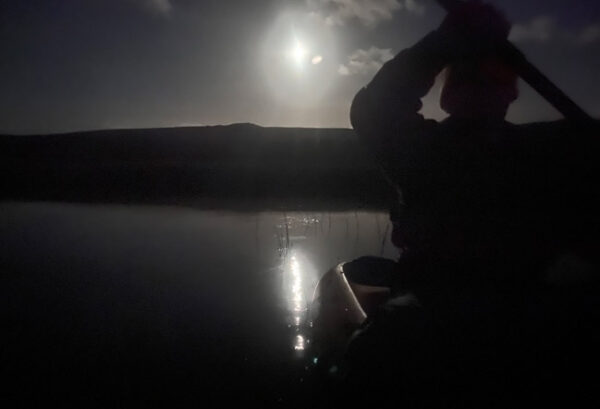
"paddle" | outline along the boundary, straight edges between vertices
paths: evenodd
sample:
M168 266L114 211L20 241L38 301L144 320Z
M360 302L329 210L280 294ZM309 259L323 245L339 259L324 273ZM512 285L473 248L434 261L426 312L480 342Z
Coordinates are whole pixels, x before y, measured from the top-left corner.
M548 79L545 75L526 59L523 53L507 40L504 40L498 47L500 54L516 71L520 77L534 89L563 115L567 119L580 122L585 122L592 121L591 117L561 90ZM450 11L460 6L461 0L436 0L445 10Z

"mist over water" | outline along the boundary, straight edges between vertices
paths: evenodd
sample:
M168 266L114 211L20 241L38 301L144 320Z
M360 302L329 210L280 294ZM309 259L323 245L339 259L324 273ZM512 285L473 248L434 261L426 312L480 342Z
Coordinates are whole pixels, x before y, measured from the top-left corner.
M148 206L84 205L15 202L1 204L0 235L3 279L2 292L8 306L5 312L9 328L3 343L7 354L5 368L17 385L21 379L35 385L46 376L65 381L83 376L83 390L93 393L110 390L115 402L145 396L154 400L154 393L195 401L198 395L228 400L218 393L229 388L247 392L253 400L267 404L288 399L295 382L301 381L297 368L302 368L311 344L306 316L314 288L321 275L336 264L363 255L397 256L389 240L388 215L374 212L292 212L240 213L196 210L192 208ZM51 387L51 392L63 397L59 388ZM161 393L151 390L161 384ZM30 369L22 371L24 361Z

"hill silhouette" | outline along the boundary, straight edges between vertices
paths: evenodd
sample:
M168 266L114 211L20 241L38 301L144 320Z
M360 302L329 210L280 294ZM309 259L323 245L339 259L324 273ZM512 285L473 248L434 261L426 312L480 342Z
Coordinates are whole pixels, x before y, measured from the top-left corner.
M349 129L266 128L251 124L235 124L226 126L108 130L46 135L0 135L0 152L4 200L56 200L82 202L157 203L175 203L201 207L246 210L303 209L385 208L392 194L376 164L360 146L354 132Z

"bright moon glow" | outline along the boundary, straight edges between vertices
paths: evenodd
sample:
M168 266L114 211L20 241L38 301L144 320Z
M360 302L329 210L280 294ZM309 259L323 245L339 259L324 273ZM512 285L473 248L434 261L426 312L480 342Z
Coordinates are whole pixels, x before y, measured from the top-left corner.
M319 106L327 100L327 95L339 79L336 61L341 59L338 55L336 38L328 27L319 20L308 14L291 11L283 11L266 30L260 49L259 64L265 83L278 103L278 112L273 111L273 121L285 112L297 116L298 121L305 117L314 118Z
M298 66L300 66L306 61L306 57L308 53L308 52L302 43L297 40L296 39L295 45L292 49L290 54L292 58Z

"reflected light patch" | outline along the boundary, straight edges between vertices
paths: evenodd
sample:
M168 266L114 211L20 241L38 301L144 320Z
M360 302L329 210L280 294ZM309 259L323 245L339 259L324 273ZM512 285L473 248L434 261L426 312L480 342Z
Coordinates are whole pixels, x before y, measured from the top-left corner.
M311 63L314 65L316 65L322 62L323 58L321 57L323 56L317 55L312 58Z
M303 336L301 335L297 335L295 341L294 349L300 351L304 350L305 348L305 340Z
M291 249L289 254L283 265L284 297L288 305L289 317L289 324L295 328L296 332L293 344L295 350L305 350L305 345L309 342L301 332L305 323L308 307L309 297L314 291L318 275L304 254L297 249Z
M292 256L291 261L292 288L292 295L291 299L293 303L293 312L300 312L305 309L303 289L302 280L302 274L299 263L295 256Z

